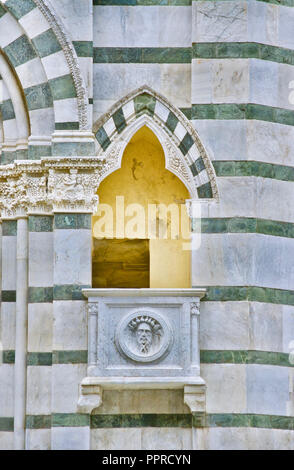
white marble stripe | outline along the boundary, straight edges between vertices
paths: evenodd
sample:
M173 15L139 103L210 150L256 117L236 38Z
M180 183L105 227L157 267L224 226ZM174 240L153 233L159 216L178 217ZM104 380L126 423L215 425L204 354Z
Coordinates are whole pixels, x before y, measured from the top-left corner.
M165 123L167 121L170 110L160 102L157 99L156 101L155 109L154 113Z
M77 99L75 98L67 98L69 99L58 100L54 101L55 121L58 122L71 122L78 121L78 114Z
M174 131L174 135L179 139L180 143L186 134L187 132L187 131L183 125L179 122L178 123Z
M116 132L116 127L113 118L111 117L103 126L105 131L110 139L114 132Z
M210 181L206 170L204 170L199 173L199 174L194 177L194 181L195 181L197 187L202 186L204 184L205 184Z
M38 85L47 81L47 78L41 63L40 59L37 57L23 64L16 67L15 69L24 89L33 86Z
M38 8L35 8L21 18L20 18L19 22L22 26L26 32L27 35L31 38L33 38L44 32L50 28L50 26L44 16Z
M24 34L24 32L15 19L9 14L4 14L0 19L0 47L4 48L5 47L20 37Z
M189 155L190 157L191 162L195 162L200 156L199 150L197 148L195 142L190 149L188 153L188 157Z
M60 51L55 53L41 59L43 65L47 75L48 79L49 80L57 77L62 76L69 74L69 70L67 62L63 51Z
M135 114L134 102L132 99L131 101L125 104L122 108L123 112L126 122Z

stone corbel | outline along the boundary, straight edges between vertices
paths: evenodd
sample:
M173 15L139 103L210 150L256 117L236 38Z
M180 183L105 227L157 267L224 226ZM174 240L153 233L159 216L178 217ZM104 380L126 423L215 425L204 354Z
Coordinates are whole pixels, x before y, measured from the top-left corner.
M94 409L99 407L102 403L102 386L92 383L91 378L87 377L83 379L83 380L80 386L80 393L77 407L77 411L80 413L91 414Z
M185 385L184 388L184 402L189 408L192 414L193 413L205 413L206 405L206 386L204 385Z

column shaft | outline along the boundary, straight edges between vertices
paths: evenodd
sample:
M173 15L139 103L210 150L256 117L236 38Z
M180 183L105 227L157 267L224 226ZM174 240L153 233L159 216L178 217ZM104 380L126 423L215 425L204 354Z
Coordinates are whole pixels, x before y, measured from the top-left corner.
M28 222L26 218L19 218L17 222L17 243L16 260L17 264L16 283L16 335L15 358L15 371L14 394L14 446L15 450L21 450L25 448L25 425L26 403L26 364L27 342L27 323L28 305L27 301L28 289Z

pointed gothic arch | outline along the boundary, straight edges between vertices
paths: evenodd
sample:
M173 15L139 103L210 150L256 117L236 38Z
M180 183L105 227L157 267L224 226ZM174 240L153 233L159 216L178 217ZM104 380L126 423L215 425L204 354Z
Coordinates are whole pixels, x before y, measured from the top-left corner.
M106 159L106 163L103 178L121 167L121 161L126 146L134 134L144 125L150 128L158 138L163 148L165 156L166 168L180 178L189 191L192 199L198 198L203 199L218 199L218 192L214 170L208 155L197 133L191 124L181 111L175 107L162 96L147 86L143 86L124 97L112 106L109 111L96 121L93 128L97 141L97 155Z

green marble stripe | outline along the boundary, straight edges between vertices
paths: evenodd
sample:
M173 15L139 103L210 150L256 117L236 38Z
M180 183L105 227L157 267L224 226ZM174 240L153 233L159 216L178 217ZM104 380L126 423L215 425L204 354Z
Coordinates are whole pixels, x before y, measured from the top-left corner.
M93 58L95 63L152 63L159 64L190 63L192 58L191 48L187 47L145 48L138 48L134 47L128 48L118 48L104 47L102 48L94 47Z
M70 98L74 98L78 95L76 95L76 91L73 79L71 75L65 75L60 77L59 77L49 80L50 86L52 91L53 99L54 100L61 100Z
M27 365L30 366L51 366L52 364L52 353L48 352L28 352L27 355Z
M200 360L201 364L241 364L245 365L249 364L262 365L268 365L284 367L294 367L294 364L289 363L289 354L287 353L267 351L249 350L200 350ZM88 350L74 350L70 351L62 350L49 352L27 352L27 365L32 366L46 366L66 364L87 364L88 360ZM15 350L4 350L2 354L2 362L6 364L14 364L15 360Z
M3 220L2 223L2 236L16 236L17 234L17 221L15 220Z
M53 216L37 215L33 215L29 216L28 228L29 232L52 232L53 230Z
M9 151L3 151L1 155L1 164L8 164L12 163L16 160L26 160L28 157L28 149L17 149L19 150Z
M29 287L28 292L28 303L51 303L53 300L53 287Z
M190 134L189 135L188 131L180 143L179 146L180 151L184 154L182 155L186 155L194 143L194 141Z
M121 133L126 126L126 123L122 108L121 108L112 115L118 133Z
M11 99L7 99L9 100L4 100L1 105L1 109L2 119L4 121L14 119L15 117L14 108Z
M191 113L191 120L206 119L233 120L240 120L244 119L253 120L258 120L294 126L294 112L290 110L262 105L249 103L245 104L228 104L230 103L214 104L192 104Z
M51 427L86 427L91 426L92 429L111 428L157 427L189 428L198 423L201 418L205 419L205 427L219 427L232 428L236 427L257 428L288 430L294 430L294 417L290 416L255 414L227 413L209 413L205 415L200 413L190 414L140 414L92 415L68 413L57 413L50 415L26 415L26 427L29 429L47 429ZM13 431L13 417L0 417L0 431ZM199 427L203 427L202 423Z
M110 428L124 428L147 427L173 427L190 428L192 425L192 414L106 414L104 415L101 414L97 415L91 415L91 429Z
M32 41L38 53L41 58L48 56L62 50L62 48L55 35L52 29L48 29L48 30L35 37Z
M25 15L35 8L36 8L36 5L33 0L7 0L5 4L6 8L18 19Z
M88 360L88 350L67 351L61 351L46 352L27 352L27 366L47 366L65 364L87 364ZM2 362L5 364L15 364L15 350L3 350L2 353Z
M96 6L102 6L100 5L107 6L191 6L193 0L93 0L93 5Z
M294 5L294 0L255 0L263 3L267 3L275 5L293 7ZM224 0L205 0L208 1L212 1L217 3L219 1L226 1ZM200 1L204 1L202 0L191 0L195 2ZM227 0L230 1L234 1L232 0ZM106 1L108 0L104 0Z
M202 157L200 157L191 165L190 166L191 171L193 175L194 176L195 176L201 172L201 171L205 170L205 165L203 161Z
M92 58L93 56L93 42L91 41L73 41L73 44L76 51L78 57L88 57Z
M6 11L0 4L0 18L5 15L3 14L6 14Z
M294 238L294 223L285 222L270 220L253 218L239 217L233 218L201 218L201 233L211 234L216 233L255 233L274 236L278 236L286 238ZM199 226L199 219L194 219L193 224Z
M266 178L275 179L283 181L294 181L294 167L283 165L274 164L261 162L257 161L212 161L217 176L221 177L232 176L254 176Z
M95 153L95 146L94 142L62 142L52 143L52 156L89 156L93 156Z
M3 350L2 353L2 362L5 364L14 364L15 362L15 351L13 350Z
M179 108L181 112L185 115L188 120L191 120L192 118L192 108Z
M28 156L28 149L19 149L21 150L16 150L16 159L19 160L27 160Z
M273 415L247 414L206 414L206 427L247 427L260 428L277 429L294 430L294 417Z
M34 160L38 160L42 158L43 157L51 156L51 145L29 145L28 150L28 159Z
M166 122L165 124L168 129L173 133L179 121L178 119L173 112L170 111Z
M95 136L100 145L103 149L105 151L111 143L111 142L103 126L96 132Z
M71 122L59 122L55 123L55 130L79 130L79 122L75 121Z
M294 305L294 290L287 290L264 287L252 286L192 286L195 287L206 287L207 291L203 301L251 301L284 305Z
M53 351L52 356L52 360L53 364L87 364L88 362L88 351L86 350L74 351L75 350L70 351L62 350L64 351L58 350L60 351Z
M2 151L1 158L1 164L3 165L12 163L15 159L16 161L16 152L14 151Z
M53 107L53 100L50 87L47 81L41 84L30 87L25 89L24 92L26 98L28 109L29 111L33 110L46 108Z
M197 188L197 193L199 198L203 198L208 199L213 197L213 194L211 184L209 181L208 183L204 184L201 186Z
M59 229L84 229L91 230L92 226L92 221L91 214L83 213L56 213L54 216L54 230Z
M14 290L2 290L1 294L1 298L2 302L16 302L16 291Z
M86 414L63 413L62 413L57 413L52 415L52 421L51 419L52 427L77 427L90 426L90 416Z
M25 63L37 57L36 53L26 36L23 35L15 40L5 47L3 49L5 53L8 57L13 67L16 67Z
M64 301L71 300L69 301L81 300L85 300L85 299L82 293L82 289L91 288L91 286L89 285L55 285L53 289L53 300L56 301Z
M7 432L13 432L14 428L14 421L13 417L0 417L0 431Z
M26 429L50 429L51 427L51 415L27 415L26 418Z
M137 117L141 115L142 113L146 112L151 115L153 115L155 109L156 101L155 97L152 96L147 93L142 93L134 98L134 106Z
M268 351L246 350L200 350L200 362L203 364L252 364L269 365L287 367L294 367L294 365L289 362L289 353L274 352Z
M226 43L198 43L192 45L192 58L196 59L200 58L205 59L218 59L225 58L223 59L242 58L253 58L277 62L292 65L294 65L294 51L290 49L258 43L224 42Z

